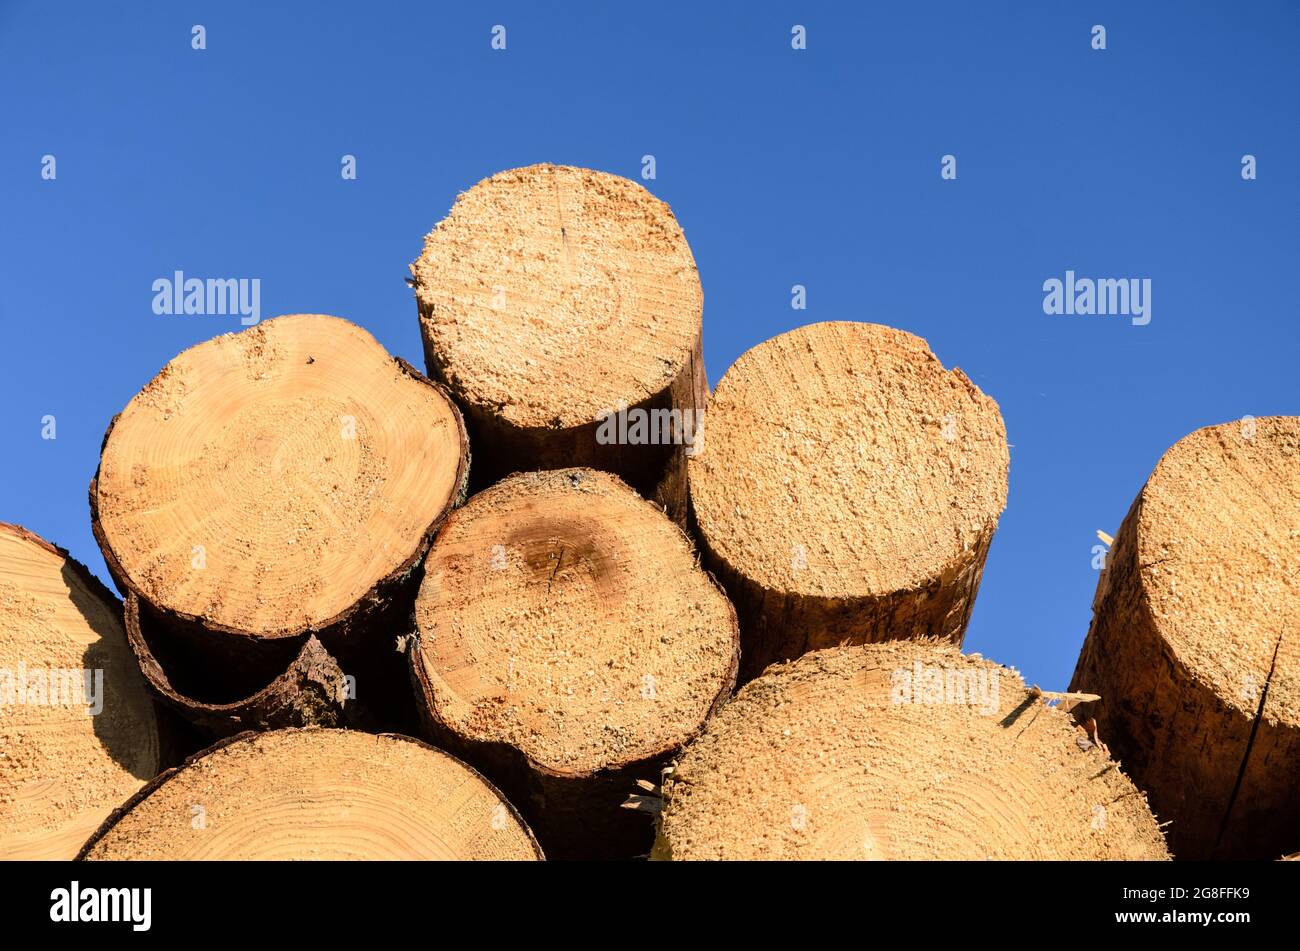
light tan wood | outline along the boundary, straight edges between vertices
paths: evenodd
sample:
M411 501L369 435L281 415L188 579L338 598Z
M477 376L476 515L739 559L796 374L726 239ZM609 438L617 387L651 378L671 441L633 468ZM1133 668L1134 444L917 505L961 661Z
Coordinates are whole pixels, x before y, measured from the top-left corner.
M226 633L264 638L293 636L340 622L386 579L418 562L435 527L463 490L466 451L458 414L442 392L393 358L364 330L336 317L293 314L202 343L179 355L129 403L107 434L92 500L106 557L118 580L160 611Z
M935 635L960 643L971 611L989 544L1007 496L1008 447L999 408L958 369L947 372L920 337L871 323L833 322L809 325L781 335L748 351L724 375L711 399L702 450L689 460L690 501L707 562L727 588L740 614L743 641L742 678L752 677L770 662L823 646Z
M127 645L118 602L89 572L60 549L17 526L0 523L0 859L72 859L83 841L117 805L154 776L159 768L159 734L154 708ZM84 671L91 671L91 691L86 692ZM45 686L38 694L31 691L38 682ZM91 716L92 705L102 708Z
M408 737L311 728L244 734L217 746L164 777L101 829L84 851L90 860L534 860L542 856L527 827L493 786L456 759Z
M475 448L474 486L483 487L511 472L586 465L615 472L649 499L657 497L676 516L685 512L684 445L602 444L597 427L602 414L623 410L702 409L708 396L701 351L702 294L695 262L681 229L668 206L633 181L598 171L555 165L537 165L497 173L460 195L448 216L427 236L422 254L411 266L430 376L445 383L465 411Z
M1300 710L1300 564L1300 417L1270 417L1203 428L1178 441L1161 459L1122 523L1098 584L1092 622L1071 687L1099 694L1101 702L1079 707L1079 716L1096 718L1100 734L1170 825L1170 846L1179 858L1266 859L1300 848Z
M641 836L648 848L649 826L618 808L637 776L653 775L658 763L699 731L708 715L735 684L738 638L734 612L724 595L696 563L690 542L677 526L612 475L595 470L573 469L516 475L475 496L451 518L430 553L416 607L418 641L412 661L434 735L500 783L533 823L550 855L608 853Z
M1018 674L938 641L904 641L820 650L772 668L740 690L664 777L660 832L655 858L750 860L780 859L935 860L1031 859L1071 860L1168 858L1162 836L1142 795L1066 715L1031 694Z

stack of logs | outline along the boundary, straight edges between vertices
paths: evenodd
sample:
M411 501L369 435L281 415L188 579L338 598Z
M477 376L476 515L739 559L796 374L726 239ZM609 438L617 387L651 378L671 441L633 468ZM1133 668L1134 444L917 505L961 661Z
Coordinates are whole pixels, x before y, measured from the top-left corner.
M702 356L702 293L693 255L669 207L626 178L543 164L497 174L462 194L411 267L428 377L391 355L365 330L334 316L292 314L200 344L176 356L110 423L89 495L93 529L122 603L65 553L16 526L0 525L0 705L0 856L111 858L1153 858L1178 857L1274 857L1300 848L1300 645L1294 575L1300 550L1300 419L1276 418L1197 431L1167 453L1122 526L1098 590L1094 620L1069 695L1046 695L1011 670L959 650L1007 490L1009 451L999 406L913 334L865 322L814 323L755 346L708 392ZM30 703L32 669L48 681L102 671L72 703Z

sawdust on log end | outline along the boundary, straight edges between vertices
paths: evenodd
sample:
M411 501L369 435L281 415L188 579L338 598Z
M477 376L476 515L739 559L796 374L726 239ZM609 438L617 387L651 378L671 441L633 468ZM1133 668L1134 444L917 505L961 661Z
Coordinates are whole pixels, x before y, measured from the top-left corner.
M929 639L820 650L772 668L740 690L665 775L657 859L1167 859L1162 836L1141 793L1066 715L1030 693L1016 672L959 651L950 644Z
M587 466L613 471L648 498L656 499L680 519L685 512L684 443L603 441L598 428L602 415L619 411L702 410L708 395L701 350L702 294L697 269L685 236L668 206L632 180L588 169L542 164L497 173L460 195L448 216L427 236L422 254L411 266L429 373L447 386L464 410L476 450L474 484L477 490L515 471Z
M269 320L249 330L209 340L181 353L129 403L107 432L93 496L98 534L115 573L147 602L176 617L200 619L212 629L261 639L292 636L332 625L402 566L419 560L430 534L460 492L466 463L459 416L442 391L392 358L366 331L337 317L294 315Z
M278 714L298 712L289 723L337 722L334 710L296 701L279 688L293 688L285 673L312 636L367 682L362 692L382 699L381 681L404 682L405 672L391 647L395 615L409 616L417 567L447 512L465 498L469 448L461 415L444 390L386 351L368 332L338 317L292 314L191 347L169 362L110 425L90 493L93 528L113 577L123 591L139 601L132 644L155 689L193 721L219 735L250 727L287 725ZM265 689L279 690L274 711L235 706Z
M543 855L525 824L490 782L447 754L405 736L312 728L242 734L219 743L159 777L113 815L84 846L80 858L94 860L535 860Z
M491 776L520 806L552 856L610 854L649 843L650 825L618 808L636 777L653 776L664 758L698 733L707 717L734 685L739 654L735 612L721 591L697 564L688 538L665 515L610 474L585 468L516 475L477 495L451 516L430 553L416 608L417 641L411 662L434 736Z
M802 327L752 348L729 369L713 393L703 447L688 464L692 510L709 562L738 606L744 641L743 678L752 677L768 663L824 646L936 635L960 643L973 605L987 550L1007 495L1008 446L999 408L959 370L946 371L921 338L873 323L831 322Z
M89 833L123 800L156 774L160 764L160 733L154 707L128 648L117 600L88 570L62 550L18 526L0 522L0 859L71 859Z
M1092 622L1071 686L1098 694L1101 702L1080 707L1080 715L1096 718L1103 737L1170 826L1169 841L1178 858L1268 858L1300 846L1300 815L1293 806L1300 795L1300 587L1300 417L1267 417L1203 428L1180 440L1162 457L1119 529L1097 588Z

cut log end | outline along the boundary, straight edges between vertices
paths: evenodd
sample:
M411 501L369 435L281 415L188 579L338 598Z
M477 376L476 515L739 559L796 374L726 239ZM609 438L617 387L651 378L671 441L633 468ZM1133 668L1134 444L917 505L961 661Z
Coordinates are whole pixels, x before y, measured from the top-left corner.
M1083 742L1068 716L1030 695L1019 675L990 662L963 655L950 645L930 640L816 650L791 663L772 667L729 702L665 777L657 857L681 859L1167 859L1162 835L1141 794L1096 746Z
M244 332L207 341L180 354L117 416L106 437L92 499L97 534L116 579L165 614L227 633L264 638L293 636L338 624L384 582L419 561L438 522L463 493L467 461L466 441L460 415L442 390L391 356L365 331L337 317L294 315L270 320Z
M479 495L452 517L430 554L415 613L422 660L438 718L472 740L511 743L536 762L557 773L582 775L659 755L676 748L690 736L724 692L735 658L735 622L727 600L695 562L688 539L658 511L609 474L593 470L561 470L517 476Z
M1300 792L1300 594L1293 581L1300 568L1300 417L1268 417L1208 427L1183 438L1163 456L1121 526L1098 585L1093 619L1071 687L1097 693L1102 699L1079 712L1098 721L1100 731L1170 825L1170 845L1180 858L1265 859L1300 845L1300 821L1292 805Z
M422 255L411 267L427 346L455 394L473 406L498 412L502 420L522 429L569 428L591 423L601 411L638 403L666 389L685 369L701 333L702 297L696 266L681 229L666 204L629 179L587 169L550 165L536 165L495 174L461 195L449 215L428 235Z
M532 820L550 852L549 824L562 812L581 824L597 829L602 811L617 813L630 779L605 783L613 772L640 767L674 751L698 732L707 717L734 684L739 647L735 615L727 599L696 563L691 545L681 530L612 475L594 470L572 469L517 475L478 495L450 518L430 553L416 608L417 644L412 663L435 731L493 778L523 771L536 781L527 794L506 789L522 806L551 780L552 808Z
M919 337L881 326L843 322L816 324L779 336L747 352L725 375L712 399L704 448L690 463L695 514L717 553L761 586L798 595L847 598L879 597L922 584L970 551L1005 505L1008 454L999 410L957 371L946 372Z
M1300 417L1254 419L1252 428L1237 422L1200 430L1183 439L1162 458L1142 493L1136 534L1141 580L1151 611L1175 657L1228 704L1254 718L1267 685L1267 716L1293 729L1300 729L1300 589L1293 581L1300 573Z
M115 814L86 845L80 857L91 860L292 860L305 859L531 860L543 857L528 829L494 787L455 758L407 737L336 730L305 729L241 735L218 745L163 776Z
M661 502L680 521L686 517L684 458L708 396L702 353L702 291L691 250L669 207L632 180L586 169L537 164L496 174L462 194L447 217L427 236L423 252L412 268L429 375L445 383L464 411L476 449L474 483L476 490L517 471L585 466L615 472L644 496Z
M100 582L62 550L17 526L0 523L0 859L71 859L87 835L123 800L156 774L159 768L159 732L154 707L127 647L119 604Z
M933 635L960 641L991 537L1006 500L1009 453L997 403L980 392L960 370L946 371L921 338L879 325L835 321L807 326L762 343L741 357L720 382L711 400L703 448L689 460L691 507L710 558L737 603L745 630L748 674L772 660L835 643Z

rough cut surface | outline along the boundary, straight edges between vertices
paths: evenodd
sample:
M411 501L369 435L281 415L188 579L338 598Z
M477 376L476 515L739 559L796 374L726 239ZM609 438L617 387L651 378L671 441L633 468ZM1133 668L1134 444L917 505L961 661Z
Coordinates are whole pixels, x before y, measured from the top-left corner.
M633 181L598 171L554 165L537 165L497 173L459 196L449 215L427 236L422 254L411 266L430 376L444 382L465 411L475 446L475 485L480 488L511 472L582 465L615 471L646 497L656 496L676 514L685 508L684 452L667 445L603 445L596 436L600 414L631 408L701 409L708 397L701 351L702 294L695 262L681 229L668 206Z
M1164 455L1133 505L1117 535L1094 599L1094 618L1074 676L1074 688L1101 695L1101 701L1080 713L1097 718L1102 736L1170 825L1170 845L1179 858L1271 858L1300 844L1300 632L1300 417L1269 417L1212 426L1187 435Z
M128 650L118 602L88 571L63 551L19 527L0 522L0 859L69 859L111 810L155 775L159 768L159 737L154 708ZM92 697L85 696L84 670L102 671L102 710L92 717L82 698L96 701L92 672ZM48 688L53 671L71 671L79 693L60 677L56 698L46 688L33 697L34 677Z
M334 624L385 581L421 558L436 524L463 491L466 465L464 432L458 412L441 390L390 355L364 330L336 317L293 314L202 343L178 355L128 405L107 433L92 499L98 537L117 580L161 611L229 633L283 638Z
M165 775L125 806L87 843L81 857L93 860L531 860L543 857L526 826L496 790L478 774L450 756L410 738L391 734L374 735L342 730L305 729L243 734L217 745Z
M934 635L961 642L990 540L1006 500L1009 453L997 403L980 392L960 370L946 371L921 338L881 325L835 321L806 326L769 340L744 354L722 378L711 400L703 449L688 462L692 510L711 563L737 604L745 640L744 674L749 677L771 661L832 644Z
M708 715L735 684L739 636L731 604L697 564L689 540L676 525L609 473L573 469L516 475L475 496L450 518L430 553L416 608L417 645L412 661L436 735L501 784L531 820L551 855L555 829L571 815L577 827L570 832L586 842L607 816L648 833L647 822L617 807L633 789L634 776L606 784L630 768L637 775L698 733ZM576 837L557 848L582 848Z
M521 427L582 425L622 401L632 406L662 390L688 363L702 320L702 293L691 251L668 206L633 181L593 170L551 165L536 165L495 174L459 196L451 212L427 237L422 255L412 266L424 331L454 393L477 407L495 408L504 420Z
M1162 837L1141 793L1065 714L1030 696L1018 674L938 641L904 642L826 649L769 669L729 701L666 776L657 859L1167 859Z

